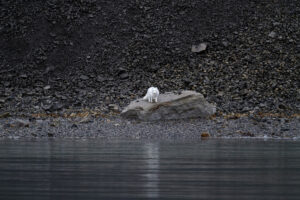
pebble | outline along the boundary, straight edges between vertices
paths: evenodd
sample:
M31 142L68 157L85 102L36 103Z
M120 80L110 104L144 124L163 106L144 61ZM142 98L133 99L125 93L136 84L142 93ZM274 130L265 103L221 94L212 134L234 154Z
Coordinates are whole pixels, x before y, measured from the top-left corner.
M89 78L89 77L85 75L81 75L80 78L82 80L88 80Z
M194 52L198 53L201 52L205 51L207 47L207 43L201 43L198 45L192 45L191 51Z
M268 36L272 38L275 38L277 36L276 32L272 31L273 32L270 32Z

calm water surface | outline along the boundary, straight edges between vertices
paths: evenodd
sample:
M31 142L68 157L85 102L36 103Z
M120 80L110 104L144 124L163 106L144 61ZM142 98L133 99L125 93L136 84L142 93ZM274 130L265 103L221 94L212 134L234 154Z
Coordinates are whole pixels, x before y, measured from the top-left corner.
M40 140L36 141L0 140L0 199L95 199L230 199L300 199L300 141L228 140L210 140L194 142L167 142L133 141L101 141L101 139L87 140L58 140Z

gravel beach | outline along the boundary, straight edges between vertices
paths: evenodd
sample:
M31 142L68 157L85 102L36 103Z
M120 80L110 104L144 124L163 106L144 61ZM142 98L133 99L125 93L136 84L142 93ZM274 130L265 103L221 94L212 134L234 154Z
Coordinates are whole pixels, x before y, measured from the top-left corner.
M213 117L209 119L199 119L177 120L146 122L125 120L118 117L103 118L99 117L83 117L64 118L60 117L56 118L51 117L35 118L20 118L16 119L14 118L0 119L0 138L10 138L14 139L25 138L76 138L129 139L135 139L192 140L196 140L214 138L241 138L282 139L287 139L300 140L300 116L290 118L273 116L265 116L263 117L254 115L250 116L233 116L229 115L224 117Z
M59 1L53 0L38 1L28 0L8 0L0 2L0 137L16 136L83 137L87 133L92 136L119 137L180 137L201 137L202 132L208 132L211 137L227 136L238 137L299 137L300 92L300 0L274 1L238 0L218 1L183 1L179 0L137 1L133 0L125 1L85 0L77 1L63 0ZM208 101L217 105L217 116L213 119L193 119L193 123L186 121L175 122L137 123L126 121L114 115L120 111L133 100L142 97L150 86L157 86L161 93L179 90L192 90L202 93ZM73 126L75 118L64 117L66 113L81 112L87 109L108 117L93 116L89 122ZM16 120L30 121L28 125L13 126ZM224 116L236 114L245 115L236 119L228 119ZM253 117L264 113L267 117ZM58 126L51 125L57 119ZM82 116L78 121L87 119Z

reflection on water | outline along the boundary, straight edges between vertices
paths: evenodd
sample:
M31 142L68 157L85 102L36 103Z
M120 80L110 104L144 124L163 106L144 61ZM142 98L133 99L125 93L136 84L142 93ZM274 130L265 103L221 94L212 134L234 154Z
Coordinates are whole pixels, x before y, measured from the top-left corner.
M165 199L169 198L176 199L300 199L300 141L212 140L193 142L160 142L124 141L104 142L100 140L78 140L28 141L0 140L0 199L155 199Z

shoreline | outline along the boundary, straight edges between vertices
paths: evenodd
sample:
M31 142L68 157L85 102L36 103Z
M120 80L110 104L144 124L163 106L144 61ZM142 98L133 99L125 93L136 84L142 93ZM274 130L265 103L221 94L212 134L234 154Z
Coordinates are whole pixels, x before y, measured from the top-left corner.
M272 139L291 139L296 140L300 139L300 118L298 113L293 117L283 117L274 115L249 115L243 114L223 115L213 116L208 119L190 119L146 122L127 120L122 118L118 115L101 116L97 115L93 116L87 113L81 114L70 114L69 117L36 117L30 116L21 117L15 116L4 118L0 118L0 138L99 138L111 140L120 139L136 139L141 140L145 139L164 140L197 140L213 138L228 138L232 139L243 138Z

